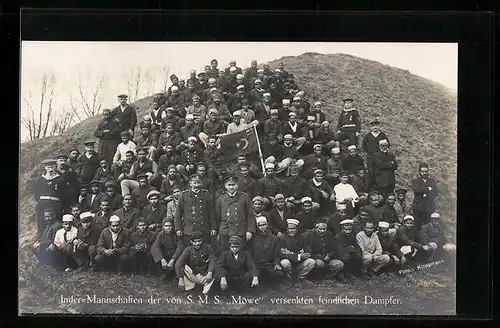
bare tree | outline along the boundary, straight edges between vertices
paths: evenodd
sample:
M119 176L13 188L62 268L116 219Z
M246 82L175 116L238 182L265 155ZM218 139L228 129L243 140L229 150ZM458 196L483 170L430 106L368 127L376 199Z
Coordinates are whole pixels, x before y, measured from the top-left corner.
M77 96L69 95L70 107L75 117L80 121L87 118L92 117L99 113L101 109L104 96L108 82L107 76L103 73L98 74L97 76L93 76L88 70L85 74L80 74L78 78L78 87L77 85L78 92Z
M58 115L54 118L51 130L50 135L60 135L64 133L72 124L74 120L75 116L75 113L71 111L60 111Z
M169 81L170 83L170 79L169 75L170 71L170 66L166 65L165 64L162 68L163 83L163 87L162 88L163 92L167 92Z
M55 95L55 89L56 79L53 73L50 74L44 73L41 79L40 88L40 100L39 105L36 109L34 106L33 91L28 91L28 97L23 97L23 101L27 109L25 114L21 118L21 122L28 131L30 140L40 139L47 136L49 126L51 123L53 108L53 103Z
M140 66L129 68L122 70L122 80L124 81L128 96L128 101L133 102L138 99L141 84L143 77L142 70Z
M155 93L156 81L156 77L155 73L153 69L147 69L144 75L145 91L145 96L149 96Z

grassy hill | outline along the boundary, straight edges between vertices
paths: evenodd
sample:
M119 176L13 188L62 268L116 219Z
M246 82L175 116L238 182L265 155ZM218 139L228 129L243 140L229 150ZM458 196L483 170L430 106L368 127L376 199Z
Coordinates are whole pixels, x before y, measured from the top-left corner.
M336 123L342 104L343 97L349 96L355 99L354 106L360 111L364 133L369 132L368 123L376 115L380 115L383 130L388 136L399 163L396 179L398 185L410 189L411 179L417 174L418 164L423 161L429 163L432 176L436 178L441 192L437 206L447 224L449 237L455 241L457 152L457 97L443 86L403 70L372 61L345 54L324 55L315 53L305 53L296 57L286 57L270 62L271 68L275 68L278 62L283 62L287 71L294 73L298 85L310 95L312 100L321 100L327 113L328 119ZM52 157L61 152L68 152L73 146L83 150L82 140L93 137L93 132L100 117L96 117L82 122L74 126L63 135L27 142L21 144L20 186L20 272L28 272L22 280L29 286L41 285L58 290L54 283L42 278L48 274L34 267L32 256L26 252L27 246L35 237L34 203L31 191L32 182L40 173L40 163L43 158ZM134 103L137 108L139 121L145 115L152 100L149 96ZM131 280L126 283L129 288L141 288ZM454 281L447 280L449 288L454 287ZM432 284L430 284L428 296L433 294ZM437 274L428 279L441 279ZM36 295L29 295L28 299L36 298ZM411 280L402 283L411 285ZM444 286L442 280L438 285ZM29 288L35 294L35 289ZM149 284L147 289L153 288ZM413 197L410 191L409 198ZM422 297L426 298L425 292Z

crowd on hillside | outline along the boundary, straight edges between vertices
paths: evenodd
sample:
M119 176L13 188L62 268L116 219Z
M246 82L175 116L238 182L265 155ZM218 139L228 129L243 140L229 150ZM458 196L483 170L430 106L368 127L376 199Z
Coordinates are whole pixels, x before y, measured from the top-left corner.
M164 92L155 95L149 113L138 121L135 107L127 103L127 95L118 95L119 106L104 110L94 133L95 139L85 141L83 154L78 148L42 161L45 171L34 183L38 236L32 247L40 263L66 271L78 268L119 272L149 272L167 279L176 275L180 289L191 290L200 284L206 294L215 282L222 290L254 287L261 283L297 280L308 284L317 279L348 279L365 278L420 263L445 258L454 252L455 246L447 242L435 201L439 191L436 181L430 176L428 163L415 163L416 176L411 185L414 196L411 203L406 199L407 189L396 188L395 173L399 164L390 148L390 138L381 130L378 116L370 122L370 131L363 135L359 111L355 107L356 101L346 96L335 123L327 120L320 101L312 102L281 63L273 70L265 64L259 69L256 60L244 72L233 60L226 69L220 69L214 58L203 72L192 71L186 80L170 75L172 85ZM241 154L231 160L221 157L221 139L251 128L257 130L260 153Z

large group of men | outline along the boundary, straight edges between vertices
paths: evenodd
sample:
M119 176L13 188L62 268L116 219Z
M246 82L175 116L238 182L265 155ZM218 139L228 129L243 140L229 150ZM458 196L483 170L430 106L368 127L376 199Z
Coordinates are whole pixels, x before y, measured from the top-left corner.
M66 271L81 268L85 269L156 274L166 279L175 276L181 289L192 290L199 284L207 294L215 281L223 291L228 288L236 290L258 286L261 282L298 281L309 284L316 279L349 279L364 278L423 262L446 258L456 247L447 241L435 201L439 191L426 163L415 163L419 173L412 181L413 203L406 199L407 190L396 186L395 172L399 164L390 148L389 138L380 128L378 116L370 122L370 131L362 135L360 114L351 98L346 97L336 123L327 120L320 101L310 102L309 96L297 86L293 74L285 70L282 62L273 71L266 63L260 70L254 60L245 72L232 61L226 69L220 69L214 58L200 74L193 70L186 81L171 74L172 86L155 96L149 113L138 123L136 109L127 102L127 95L118 95L119 105L113 109L104 109L94 135L98 140L85 141L83 154L77 149L43 161L45 172L34 182L38 235L33 250L40 263ZM257 130L262 155L239 154L234 162L221 157L221 138L250 128Z

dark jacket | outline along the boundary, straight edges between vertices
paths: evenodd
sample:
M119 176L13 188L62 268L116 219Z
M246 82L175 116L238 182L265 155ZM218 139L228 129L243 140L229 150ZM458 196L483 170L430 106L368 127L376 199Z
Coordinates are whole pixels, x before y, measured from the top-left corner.
M110 118L106 120L101 120L98 124L97 128L94 132L94 136L97 138L104 140L119 140L120 138L120 133L122 130L119 122L111 118Z
M100 230L94 227L94 225L90 225L89 229L85 229L82 227L78 228L76 239L80 240L84 243L88 245L97 245L100 235Z
M304 234L298 234L292 237L286 234L279 237L279 249L285 248L292 252L292 254L286 254L288 255L281 254L281 259L288 259L292 263L298 263L302 261L301 258L299 262L299 254L302 251L306 253L310 253L311 251L310 245L307 243L306 238Z
M182 231L184 235L191 235L196 231L204 233L210 233L210 230L217 230L217 223L215 217L214 203L213 196L206 190L202 189L196 194L191 190L183 191L179 197L175 217L175 231Z
M134 130L135 127L137 123L137 116L135 108L127 104L127 107L122 111L120 107L121 106L118 106L111 111L111 118L113 118L118 121L121 129L121 131L128 131L129 129Z
M361 257L362 251L356 239L356 234L352 231L348 236L342 232L338 232L334 237L337 243L339 257L341 260L349 257L353 254Z
M416 248L420 250L424 248L422 244L418 242L419 238L419 234L418 229L414 227L410 230L409 230L404 226L403 226L396 230L395 239L395 244L396 242L398 248L401 248L403 246L408 245Z
M215 214L216 220L219 227L219 232L221 235L234 236L232 235L243 236L248 232L255 233L256 229L256 222L252 215L252 206L250 198L245 192L237 191L235 195L232 197L225 193L218 198L216 203Z
M276 207L272 208L269 212L268 215L269 219L269 223L271 231L275 236L279 232L285 234L286 232L287 225L286 220L293 217L292 216L293 214L289 208L285 206L284 210L283 211L283 217L281 217Z
M429 243L432 242L436 243L438 247L442 247L447 241L444 232L443 227L440 225L436 227L430 223L427 223L421 227L419 234L419 239L420 243L424 244L424 245Z
M134 231L137 225L137 221L136 221L140 216L140 211L133 207L129 209L131 210L125 211L124 207L122 207L114 211L114 215L117 215L120 219L121 226L128 229L130 232Z
M327 254L331 260L337 258L338 249L337 243L334 236L331 232L327 231L323 237L319 235L316 231L311 231L304 235L306 239L306 243L310 248L311 254L311 258L320 260L324 261Z
M178 237L174 231L169 234L162 230L157 234L156 238L151 247L151 253L155 262L155 263L159 262L163 259L168 260L173 259L175 263L179 257L184 249L184 245L181 238Z
M269 232L265 235L257 234L253 236L250 242L250 246L252 257L254 261L257 266L264 265L272 263L274 265L278 264L280 259L278 237L277 237Z
M435 180L431 178L427 178L425 183L422 178L418 177L412 181L412 188L414 193L414 197L412 207L414 211L430 213L434 212L436 208L435 205L435 200L439 192ZM430 186L431 190L428 190Z
M127 255L129 250L130 242L130 233L128 229L122 227L120 230L114 246L113 244L112 235L109 227L102 230L100 236L97 246L97 250L98 254L103 254L104 250L111 249L116 249L120 255Z
M185 248L175 264L175 270L178 277L184 277L184 268L187 264L192 270L194 275L198 274L205 275L209 272L215 273L215 269L216 257L209 244L202 244L200 250L195 250L193 246L189 246Z
M254 262L250 253L246 251L240 251L238 254L238 259L235 259L234 255L229 251L223 251L217 260L216 265L216 274L218 278L225 277L238 277L243 275L248 271L252 277L259 277L259 271L256 266Z
M391 152L384 153L382 152L378 152L374 154L374 159L375 181L376 185L380 188L390 187L394 188L395 184L395 175L394 171L397 170L398 166L394 154Z

